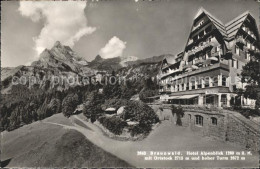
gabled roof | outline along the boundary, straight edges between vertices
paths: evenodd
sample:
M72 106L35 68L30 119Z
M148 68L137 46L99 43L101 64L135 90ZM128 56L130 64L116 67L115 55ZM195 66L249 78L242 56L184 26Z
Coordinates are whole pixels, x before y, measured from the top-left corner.
M208 12L208 11L201 7L198 11L194 19L194 20L198 17L204 13L209 19L218 30L222 35L222 36L226 37L227 35L225 27L223 23L218 19Z
M231 47L232 43L229 43L237 34L240 29L241 31L243 23L249 18L252 19L255 25L257 34L257 41L259 41L260 37L259 31L257 25L253 16L247 11L241 14L227 23L225 24L224 24L218 19L208 12L208 11L201 7L198 11L194 18L192 26L190 32L190 36L193 30L194 24L196 21L197 20L205 15L211 22L215 27L219 33L223 36L224 42L228 49ZM189 41L189 38L186 43L184 51L185 51ZM183 57L184 61L185 60L187 59L187 55L185 54Z
M198 11L196 15L195 16L194 20L200 16L200 15L205 14L217 29L222 35L223 37L232 38L236 35L239 29L241 29L242 25L246 19L250 16L253 18L249 11L247 11L241 14L230 21L228 23L224 24L218 19L208 12L208 11L201 7ZM258 28L256 28L257 30L258 33Z
M228 36L229 37L233 37L237 34L238 30L239 30L246 19L248 17L249 13L247 10L246 12L245 12L233 19L227 23L225 25Z

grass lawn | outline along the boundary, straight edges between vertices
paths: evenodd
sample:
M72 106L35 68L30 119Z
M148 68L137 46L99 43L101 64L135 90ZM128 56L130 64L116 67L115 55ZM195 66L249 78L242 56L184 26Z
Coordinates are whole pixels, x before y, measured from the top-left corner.
M13 131L0 133L2 134L2 149L1 160L3 161L11 159L7 167L95 167L129 167L130 165L124 161L107 152L96 146L88 140L80 133L73 130L65 129L60 126L52 125L41 122L34 122L34 123L27 125ZM69 119L63 118L63 114L58 114L42 121L66 124L67 125L71 124Z

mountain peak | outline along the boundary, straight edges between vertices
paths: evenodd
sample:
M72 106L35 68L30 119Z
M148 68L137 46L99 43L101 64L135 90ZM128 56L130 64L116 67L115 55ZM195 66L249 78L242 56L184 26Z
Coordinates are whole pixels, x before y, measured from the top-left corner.
M58 47L62 46L61 42L59 41L57 41L55 42L53 47Z
M104 59L99 55L97 55L94 60L95 61L100 61Z

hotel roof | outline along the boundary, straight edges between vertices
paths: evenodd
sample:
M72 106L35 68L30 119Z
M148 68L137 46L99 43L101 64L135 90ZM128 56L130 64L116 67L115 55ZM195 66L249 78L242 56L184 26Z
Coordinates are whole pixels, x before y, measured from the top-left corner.
M238 31L241 27L244 22L250 14L249 10L241 14L227 23L225 24L224 24L218 19L208 12L208 11L201 7L198 11L194 19L194 20L200 16L200 15L205 14L210 20L222 35L224 37L230 38L234 37L237 33Z

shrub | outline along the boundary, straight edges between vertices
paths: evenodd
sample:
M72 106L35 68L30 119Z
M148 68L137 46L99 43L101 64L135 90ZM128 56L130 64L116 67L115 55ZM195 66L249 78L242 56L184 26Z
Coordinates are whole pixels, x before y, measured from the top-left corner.
M134 126L132 126L129 128L130 134L133 138L135 136L143 133L143 129L138 125Z
M121 119L117 117L108 117L102 116L98 119L99 121L99 122L111 132L117 135L118 135L122 134L124 127L128 126L127 125L127 123Z
M104 101L104 97L103 95L96 92L92 92L90 95L88 100L84 106L82 111L85 116L92 119L91 120L93 123L102 113L103 115L103 112L101 108L101 104L102 105Z
M131 101L125 108L125 112L123 117L126 121L126 119L130 119L131 121L135 121L139 122L139 124L133 127L129 127L131 128L129 129L132 136L138 135L139 134L143 134L147 135L152 129L152 125L160 121L157 115L153 110L153 109L146 104L140 101Z
M139 123L139 124L135 126L130 126L129 131L130 131L132 136L134 136L140 134L147 134L151 131L152 127L152 125L160 121L158 117L151 107L141 101L134 101L122 99L109 99L111 100L106 100L102 107L104 109L109 108L107 107L112 107L117 109L121 107L121 106L125 106L124 111L124 113L120 115L123 120L131 119L129 120L134 121L140 122ZM104 125L107 129L107 125L109 127L110 124L106 124L107 122L108 121L102 122L106 118L104 117L103 117L99 119L100 123L104 124ZM120 120L122 119L118 118L116 118Z
M138 121L139 123L143 121L145 121L145 123L153 124L159 122L159 118L158 117L151 107L150 107L146 104L140 101L130 101L127 106L126 104L125 110L125 113L123 118L126 120L129 119L133 121Z
M64 116L69 117L74 111L79 103L79 99L77 94L70 93L72 94L68 94L64 99L62 102L62 111L64 115Z

